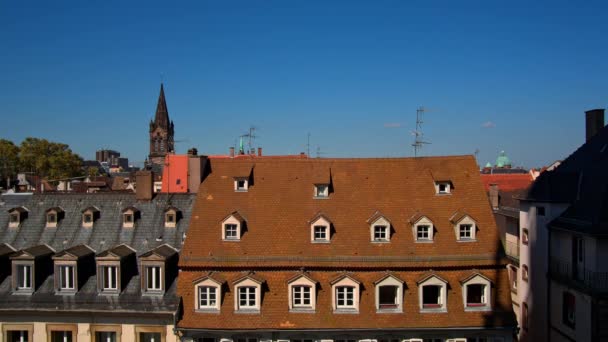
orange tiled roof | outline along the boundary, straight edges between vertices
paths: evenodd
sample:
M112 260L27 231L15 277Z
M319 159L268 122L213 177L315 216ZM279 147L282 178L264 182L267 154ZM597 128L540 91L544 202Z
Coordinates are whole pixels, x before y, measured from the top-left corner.
M486 190L489 190L491 184L498 184L498 189L501 191L510 191L527 189L533 181L533 177L529 174L481 174L481 179L483 183Z

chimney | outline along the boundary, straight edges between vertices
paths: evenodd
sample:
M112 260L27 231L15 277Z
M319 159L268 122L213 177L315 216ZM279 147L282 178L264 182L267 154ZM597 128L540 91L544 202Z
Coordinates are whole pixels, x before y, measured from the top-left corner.
M588 141L600 131L604 126L604 109L594 109L585 112L586 116L586 141Z
M489 195L490 202L493 209L497 209L499 206L499 191L498 184L490 184Z
M262 155L262 148L260 147L257 148L258 157L261 157Z
M187 155L190 156L197 156L198 154L198 153L197 149L193 147L194 148L190 148L187 152Z
M235 154L235 149L234 147L230 147L229 150L229 154L231 158L233 158Z
M141 200L148 201L152 199L153 193L153 171L136 171L136 199Z

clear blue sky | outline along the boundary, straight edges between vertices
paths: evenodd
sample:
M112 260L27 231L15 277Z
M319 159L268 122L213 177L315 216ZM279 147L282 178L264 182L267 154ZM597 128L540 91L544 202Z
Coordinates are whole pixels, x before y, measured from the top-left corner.
M411 156L416 107L428 107L423 128L425 139L433 143L423 148L426 155L472 154L478 148L480 164L494 159L504 149L516 165L540 166L565 157L584 142L584 110L607 107L608 87L607 1L575 2L445 1L254 1L133 2L129 1L0 1L0 137L19 143L28 135L66 143L85 158L93 160L95 150L104 147L118 150L132 161L143 161L148 152L148 121L153 117L162 73L169 111L176 128L177 152L182 154L193 145L206 154L223 154L250 125L258 126L258 143L268 155L305 152L308 131L313 153L318 145L325 156L341 157Z

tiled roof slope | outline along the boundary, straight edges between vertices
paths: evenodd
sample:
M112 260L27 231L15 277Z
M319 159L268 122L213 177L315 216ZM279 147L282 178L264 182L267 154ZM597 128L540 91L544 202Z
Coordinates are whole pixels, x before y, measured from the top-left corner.
M63 194L57 193L28 195L0 195L0 243L7 243L18 250L24 249L43 244L47 244L58 252L83 244L90 246L97 253L125 244L136 250L138 256L166 243L180 250L188 227L194 195L186 194L158 195L151 201L138 201L132 193ZM118 313L124 312L175 313L179 304L176 288L176 280L167 285L167 289L163 297L141 296L140 275L134 275L119 296L98 296L95 274L90 277L74 296L59 296L54 294L54 274L50 274L32 295L17 296L12 294L11 285L11 276L6 277L0 284L0 312L53 311L79 311L96 310ZM29 209L28 215L18 228L8 228L8 209L19 206L24 206ZM164 228L164 209L170 205L181 209L182 217L175 228ZM57 228L45 228L45 210L52 207L61 207L64 211L64 216L58 223ZM122 210L130 206L140 209L140 217L133 228L122 228ZM82 210L91 207L99 208L99 217L91 228L82 228Z
M543 172L534 183L527 195L527 200L570 203L570 207L552 222L552 226L588 234L608 235L608 178L606 170L608 170L608 126L605 126L594 136L568 157L555 170Z
M472 156L366 159L261 159L249 161L217 159L211 161L211 173L199 189L189 232L180 261L181 267L232 266L343 266L346 262L350 267L381 265L412 265L429 266L449 260L450 265L494 264L499 249L497 230L475 161ZM450 218L457 212L465 212L478 223L477 243L458 243ZM436 228L435 243L415 244L409 219L418 212L432 220ZM227 242L221 240L221 221L235 210L246 220L246 230L239 242ZM393 232L390 243L370 243L370 227L367 221L378 210L392 223ZM334 231L329 244L314 244L310 242L310 222L319 212L331 220ZM325 171L330 175L331 187L329 199L313 199L314 175ZM250 186L248 192L235 192L233 182L243 166L252 167ZM436 195L434 184L435 180L450 180L454 188L450 195Z
M528 173L524 174L481 174L481 179L483 183L486 190L489 190L491 184L497 184L500 191L511 191L518 190L527 189L533 181L532 176Z

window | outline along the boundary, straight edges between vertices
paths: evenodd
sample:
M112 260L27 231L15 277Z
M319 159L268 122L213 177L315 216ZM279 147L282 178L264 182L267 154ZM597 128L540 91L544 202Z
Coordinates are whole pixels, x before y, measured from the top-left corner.
M292 286L292 293L293 307L296 308L303 308L301 307L307 308L311 307L311 286L304 286L300 285L298 286Z
M86 223L92 223L93 219L93 215L91 213L87 213L85 214L84 214L83 218L83 222Z
M140 332L139 335L139 341L144 342L161 342L161 334L157 332Z
M346 286L336 287L336 309L355 309L354 300L354 287Z
M416 240L420 241L423 240L430 240L430 228L432 228L428 225L418 225L417 227Z
M19 218L20 218L18 213L14 213L10 215L10 223L19 223Z
M7 342L30 342L30 332L26 330L11 330L6 332L6 334Z
M328 237L327 226L314 226L314 241L324 241L328 240Z
M375 226L374 227L374 241L379 242L388 241L389 239L389 234L388 227L384 225L377 225Z
M319 198L327 198L329 195L329 186L326 184L316 184L315 187L314 197Z
M460 224L459 227L459 232L460 240L468 240L473 238L473 226L470 224Z
M447 302L447 281L444 280L436 275L431 274L418 283L419 291L419 304L421 312L444 312L448 310L446 304Z
M51 212L47 214L47 225L57 224L57 216L55 212Z
M246 178L236 178L234 188L236 192L247 192L248 190L248 179Z
M118 291L118 266L100 266L101 272L101 288L102 292L109 291Z
M511 290L512 292L517 293L518 274L518 270L515 266L511 265L508 266L508 275L510 280Z
M435 182L435 189L437 194L447 194L451 193L451 187L452 189L451 182L449 181L437 181L439 182Z
M127 223L133 223L133 214L131 213L125 213L124 216L124 221L122 222Z
M177 221L178 217L177 216L179 211L175 208L169 208L165 213L165 227L168 228L175 228L176 226Z
M174 223L175 221L175 215L172 213L168 213L166 216L166 222L170 223Z
M122 330L121 325L90 325L90 336L93 337L93 342L119 342ZM137 332L137 326L136 329Z
M75 290L74 271L74 266L64 266L58 266L59 286L59 291L71 291Z
M402 312L402 295L403 281L397 278L393 275L389 273L378 281L374 282L376 295L376 308L378 312Z
M117 342L117 336L116 332L103 331L99 331L95 333L95 342Z
M73 342L72 331L51 331L50 335L51 341L52 342Z
M562 322L567 326L575 330L575 322L576 324L575 315L576 308L575 303L575 297L572 293L568 292L564 292L563 297Z
M522 308L522 320L521 325L522 323L522 328L527 331L529 326L528 307L527 303L523 303Z
M164 342L166 334L166 327L162 326L136 326L135 328L136 340L133 342ZM180 340L179 338L176 340Z
M461 281L463 293L463 301L465 304L465 311L486 311L490 309L491 287L492 284L489 278L486 277L480 273L476 273Z
M247 309L256 308L256 287L250 286L244 286L238 288L238 309Z
M217 287L211 286L198 286L199 302L199 309L213 309L217 308Z
M398 286L381 286L377 289L379 289L379 309L393 309L398 307L398 296L397 298L398 290Z
M528 270L528 266L526 265L522 265L522 280L523 280L527 282L529 278Z
M145 268L146 286L145 290L148 292L159 292L163 290L162 283L162 266L146 266Z
M238 239L238 232L237 225L235 224L225 224L225 239L229 240L233 240Z
M467 299L466 304L469 307L476 307L483 306L487 305L485 294L485 285L481 284L472 284L466 286Z
M422 287L423 308L439 308L442 306L441 295L441 287L437 285L428 285Z
M17 268L17 290L32 290L32 265L17 265L16 270Z
M537 209L537 215L540 216L545 216L545 207L543 206L538 206Z
M528 229L526 228L522 228L522 238L521 238L523 246L524 245L528 245L529 237Z

